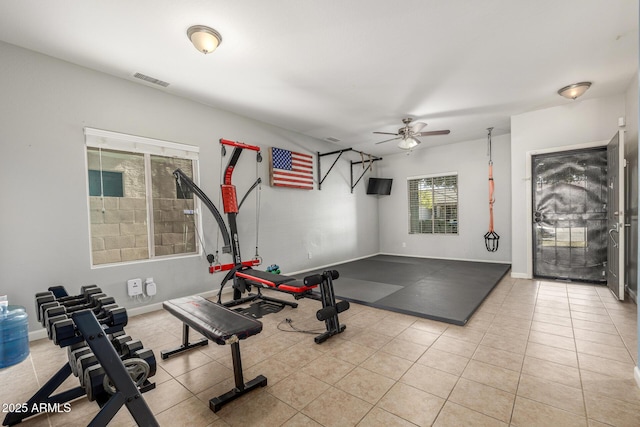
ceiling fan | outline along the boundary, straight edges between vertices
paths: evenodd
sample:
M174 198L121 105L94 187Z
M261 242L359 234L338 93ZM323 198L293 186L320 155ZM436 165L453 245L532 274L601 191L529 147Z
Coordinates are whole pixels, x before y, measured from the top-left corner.
M397 146L402 149L409 150L417 146L421 141L416 139L423 136L444 135L449 134L451 130L444 130L421 132L421 130L428 124L421 122L416 122L412 124L413 118L405 118L401 121L406 125L399 129L397 133L383 132L372 132L375 134L395 135L396 136L393 138L378 142L375 144L380 144L391 141L401 139Z

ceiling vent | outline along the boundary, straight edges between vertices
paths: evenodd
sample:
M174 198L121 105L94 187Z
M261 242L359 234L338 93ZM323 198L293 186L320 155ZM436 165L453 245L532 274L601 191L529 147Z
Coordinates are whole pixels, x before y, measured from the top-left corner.
M150 83L164 87L168 87L169 83L163 81L140 73L134 73L133 77L147 82Z
M336 138L332 137L328 137L326 138L325 139L325 140L330 142L335 143L340 142L340 140Z

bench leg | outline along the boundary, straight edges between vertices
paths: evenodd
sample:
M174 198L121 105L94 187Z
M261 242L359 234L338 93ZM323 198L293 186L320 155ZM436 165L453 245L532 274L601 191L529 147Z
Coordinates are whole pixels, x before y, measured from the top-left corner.
M216 412L221 409L223 405L232 401L250 391L258 387L263 387L267 385L267 378L261 375L246 383L244 383L239 342L231 344L232 357L234 370L235 388L220 396L210 399L209 404L210 409L214 412Z
M193 343L189 343L189 326L185 323L183 323L183 340L182 345L174 349L161 351L161 359L165 360L172 356L197 347L208 345L208 339L204 338Z

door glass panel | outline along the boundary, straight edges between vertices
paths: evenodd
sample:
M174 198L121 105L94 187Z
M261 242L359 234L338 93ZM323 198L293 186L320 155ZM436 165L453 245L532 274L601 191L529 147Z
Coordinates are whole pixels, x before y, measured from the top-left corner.
M558 278L583 281L604 282L607 256L607 184L606 173L607 159L606 150L598 148L586 150L556 153L534 156L532 160L533 182L533 214L534 276L539 277Z

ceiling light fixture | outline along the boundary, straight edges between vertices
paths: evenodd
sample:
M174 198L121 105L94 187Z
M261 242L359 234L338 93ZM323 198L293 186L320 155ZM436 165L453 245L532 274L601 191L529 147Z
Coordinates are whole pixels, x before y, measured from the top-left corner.
M189 39L195 47L196 49L205 54L211 53L219 46L222 41L221 35L215 30L209 27L200 25L193 25L187 31L187 35Z
M402 149L409 150L410 150L415 147L419 144L419 141L415 138L410 136L405 138L404 138L398 143L398 147Z
M590 87L592 83L590 82L582 82L570 85L569 85L558 90L558 94L566 98L574 100L585 93Z

